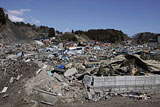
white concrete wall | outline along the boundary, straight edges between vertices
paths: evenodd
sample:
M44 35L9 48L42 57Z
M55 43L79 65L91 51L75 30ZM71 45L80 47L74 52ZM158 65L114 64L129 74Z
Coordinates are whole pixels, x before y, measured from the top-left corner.
M97 92L98 90L98 92L103 90L104 91L108 91L110 89L113 91L134 91L139 90L137 91L150 90L160 90L160 76L158 75L154 75L156 76L118 76L102 77L95 77L94 75L93 80L93 87Z

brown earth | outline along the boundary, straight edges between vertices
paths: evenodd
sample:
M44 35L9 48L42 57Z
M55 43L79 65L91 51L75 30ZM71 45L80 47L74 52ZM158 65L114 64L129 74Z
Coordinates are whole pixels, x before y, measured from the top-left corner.
M160 107L160 94L157 93L157 94L150 95L153 97L150 99L144 100L140 100L132 99L125 97L125 98L118 96L120 97L113 97L108 100L102 100L97 102L93 102L77 103L76 102L69 104L64 104L58 103L53 107L139 107L137 106L142 107Z
M0 90L4 89L2 88L4 87L8 87L8 91L7 89L6 93L1 93L0 96L0 103L1 107L21 107L27 105L26 107L28 107L28 103L27 102L29 97L27 97L24 91L25 87L24 86L27 80L35 76L37 69L39 68L37 64L30 62L31 63L20 62L16 62L7 67L5 75L4 72L0 72ZM11 77L15 78L13 83L9 83ZM19 80L16 80L16 79L18 75L22 75ZM6 97L4 98L2 97L6 95Z

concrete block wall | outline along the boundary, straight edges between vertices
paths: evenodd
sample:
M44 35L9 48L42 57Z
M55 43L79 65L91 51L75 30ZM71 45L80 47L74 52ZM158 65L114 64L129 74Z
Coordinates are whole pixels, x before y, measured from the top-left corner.
M110 90L116 92L121 92L138 91L153 91L158 90L156 91L160 90L160 76L158 75L154 75L152 76L115 76L103 77L99 77L93 76L93 84L92 88L96 91L99 92L104 91L108 91Z

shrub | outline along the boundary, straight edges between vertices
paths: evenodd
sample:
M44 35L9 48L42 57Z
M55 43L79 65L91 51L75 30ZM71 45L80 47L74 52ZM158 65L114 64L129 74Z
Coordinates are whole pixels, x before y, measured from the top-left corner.
M63 40L66 41L64 40L69 41L76 41L74 42L78 41L75 35L73 34L66 33L66 34L61 35L60 39L61 37L61 40Z

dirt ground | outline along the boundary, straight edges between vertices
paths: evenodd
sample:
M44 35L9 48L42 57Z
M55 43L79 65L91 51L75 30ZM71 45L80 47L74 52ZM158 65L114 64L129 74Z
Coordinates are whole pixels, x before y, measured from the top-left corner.
M0 96L0 107L21 107L27 105L26 107L29 105L27 103L30 97L28 96L26 96L26 94L24 90L25 89L24 85L28 79L29 79L35 76L37 69L39 68L37 64L33 63L15 62L17 63L12 63L11 65L7 67L6 72L7 73L1 72L0 75L0 90L4 89L2 88L4 87L8 87L8 91L7 89L6 93L1 93ZM13 77L14 79L13 83L10 83L10 78ZM17 77L20 76L20 77L17 81Z
M108 100L104 100L96 102L92 102L80 103L75 103L77 102L70 104L62 104L58 103L53 107L139 107L137 106L142 107L160 107L160 94L156 93L158 94L153 94L151 99L144 100L140 100L132 99L125 97L126 98L120 97L112 97L112 98Z

